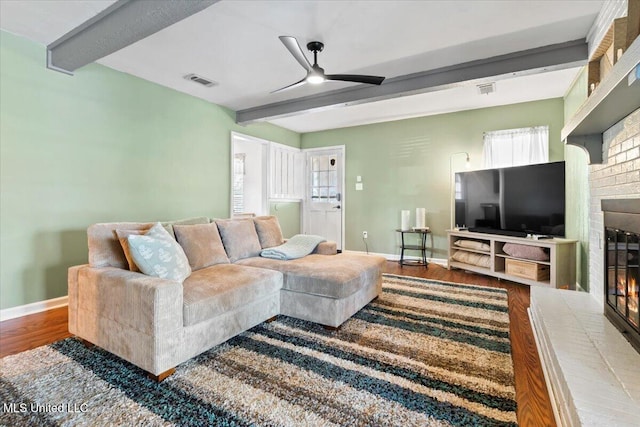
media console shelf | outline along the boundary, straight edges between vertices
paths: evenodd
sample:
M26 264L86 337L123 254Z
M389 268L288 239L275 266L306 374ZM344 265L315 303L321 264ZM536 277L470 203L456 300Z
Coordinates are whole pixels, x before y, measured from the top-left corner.
M523 238L493 234L448 230L448 269L457 268L529 285L568 289L575 289L576 279L576 240L562 239L558 238L537 240L530 238ZM514 257L505 253L502 249L506 243L511 243L542 248L549 252L549 261L538 261ZM478 243L463 246L459 246L454 243L459 240L466 240ZM453 258L455 253L462 251L462 257L458 253L457 258L466 258L465 263Z

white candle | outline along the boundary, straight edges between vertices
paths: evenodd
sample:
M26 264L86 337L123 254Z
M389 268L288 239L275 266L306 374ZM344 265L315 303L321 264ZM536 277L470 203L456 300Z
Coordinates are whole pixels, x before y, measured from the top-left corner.
M416 208L416 228L425 228L426 226L426 209L424 208Z
M401 229L404 230L409 230L410 228L410 211L408 210L402 210L401 213Z

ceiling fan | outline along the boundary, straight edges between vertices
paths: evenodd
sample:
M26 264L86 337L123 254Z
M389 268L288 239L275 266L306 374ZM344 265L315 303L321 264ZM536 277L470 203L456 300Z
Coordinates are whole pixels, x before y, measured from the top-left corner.
M317 64L317 54L323 50L324 46L323 42L315 41L309 42L306 46L309 51L313 52L314 57L314 61L313 65L308 61L295 37L289 36L280 36L279 38L293 56L307 72L307 75L300 81L271 92L274 93L294 88L302 85L306 83L315 84L319 84L325 81L343 81L379 85L384 81L385 77L365 75L347 74L325 74L324 69Z

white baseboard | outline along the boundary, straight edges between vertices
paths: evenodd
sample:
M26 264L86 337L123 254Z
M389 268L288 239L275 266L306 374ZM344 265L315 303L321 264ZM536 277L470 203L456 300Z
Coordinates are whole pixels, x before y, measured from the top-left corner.
M0 321L3 321L41 312L56 308L62 307L68 305L68 296L65 296L52 299L4 309L0 311Z
M381 256L385 258L390 261L399 261L401 255L395 254L389 254L369 252L368 255L376 255ZM448 264L446 259L438 258L427 258L427 262L435 264L440 265L446 268ZM368 253L361 251L345 250L342 252L347 253L367 254ZM421 257L413 256L405 256L404 258L408 260L419 260Z

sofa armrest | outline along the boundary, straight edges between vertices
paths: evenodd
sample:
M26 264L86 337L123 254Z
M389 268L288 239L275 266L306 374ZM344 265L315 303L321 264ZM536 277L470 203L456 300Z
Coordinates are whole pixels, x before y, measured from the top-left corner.
M328 255L336 255L337 253L337 246L336 242L330 241L326 241L318 244L316 248L313 253L315 254Z
M70 324L70 332L97 327L100 318L112 320L123 327L132 329L154 337L183 327L183 286L179 282L147 276L143 274L113 267L94 268L89 265L69 268L69 306L70 316L73 320Z

